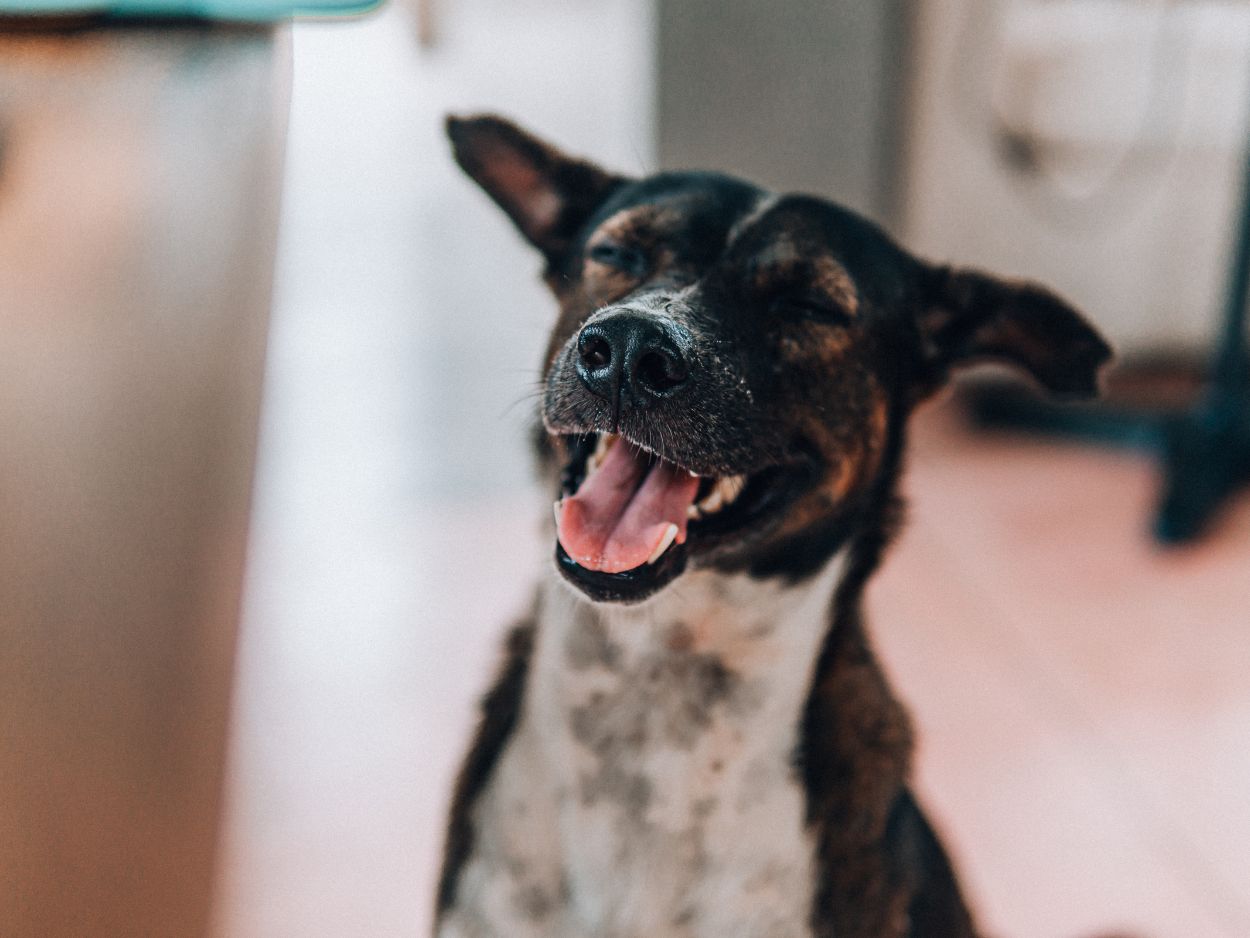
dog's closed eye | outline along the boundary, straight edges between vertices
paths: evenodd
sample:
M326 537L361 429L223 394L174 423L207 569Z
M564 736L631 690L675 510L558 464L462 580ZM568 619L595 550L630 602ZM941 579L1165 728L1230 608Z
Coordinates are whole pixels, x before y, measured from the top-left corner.
M776 296L769 304L769 315L775 319L807 321L830 325L850 325L852 317L846 308L821 291L808 289L786 291Z
M649 261L645 253L637 247L610 240L605 240L591 246L587 254L591 261L608 267L634 278L640 278L647 272Z

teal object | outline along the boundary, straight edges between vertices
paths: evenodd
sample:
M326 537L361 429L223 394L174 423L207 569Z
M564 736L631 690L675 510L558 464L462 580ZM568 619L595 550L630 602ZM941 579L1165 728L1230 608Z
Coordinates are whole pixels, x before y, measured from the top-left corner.
M145 18L187 18L244 22L269 22L297 16L330 17L361 14L380 6L383 0L0 0L0 16L21 17L96 15L116 19Z

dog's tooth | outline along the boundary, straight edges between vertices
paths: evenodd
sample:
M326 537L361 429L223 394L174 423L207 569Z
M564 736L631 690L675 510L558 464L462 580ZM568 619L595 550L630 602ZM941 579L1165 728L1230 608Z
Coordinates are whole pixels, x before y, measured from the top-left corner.
M687 509L687 518L690 520L698 520L703 516L697 505L691 504Z
M600 434L597 441L596 446L588 461L588 474L601 466L608 452L616 441L618 437L614 434Z
M718 484L711 491L697 506L700 512L704 514L711 514L720 510L723 505L723 494Z
M666 529L663 536L652 554L647 561L647 565L654 564L659 559L672 544L676 538L679 532L677 524L670 523Z
M722 495L723 502L727 505L733 502L741 493L745 486L746 482L745 477L741 475L723 478L718 483L718 488Z
M563 500L554 501L553 506L554 515L557 528L559 527Z

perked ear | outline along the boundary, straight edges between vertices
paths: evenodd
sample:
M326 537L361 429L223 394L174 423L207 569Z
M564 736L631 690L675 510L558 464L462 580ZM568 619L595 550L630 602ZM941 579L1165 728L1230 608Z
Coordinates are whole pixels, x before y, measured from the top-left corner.
M463 118L448 116L445 126L457 161L464 171L480 185L513 221L523 235L551 261L557 259L570 245L575 235L611 192L624 181L590 163L566 155L504 119L490 114Z
M1077 398L1094 397L1098 392L1098 371L1111 358L1111 349L1101 336L1073 307L1038 285L1005 281L973 271L944 268L928 269L925 304L918 318L933 388L945 381L951 368L980 361L1001 361L1018 366L1054 395Z

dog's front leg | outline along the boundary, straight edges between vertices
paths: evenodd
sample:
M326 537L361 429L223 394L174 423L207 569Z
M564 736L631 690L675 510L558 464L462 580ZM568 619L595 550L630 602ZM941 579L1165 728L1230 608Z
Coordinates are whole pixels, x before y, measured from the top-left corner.
M477 735L462 766L452 804L434 933L437 938L553 938L564 934L561 919L567 892L557 835L556 796L539 746L521 716L537 629L533 618L518 625L508 636L502 668L482 704L482 716Z
M563 873L554 796L522 731L500 758L495 773L471 811L473 834L471 847L459 870L450 900L442 913L436 935L440 938L553 938L566 935L568 887Z
M905 710L894 697L866 639L857 613L851 613L836 625L823 652L805 714L798 764L808 793L808 822L817 837L818 880L812 923L816 938L974 938L975 932L946 857L907 788L913 740Z

